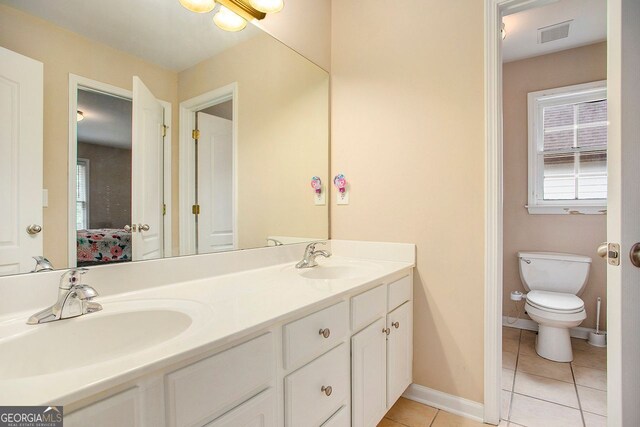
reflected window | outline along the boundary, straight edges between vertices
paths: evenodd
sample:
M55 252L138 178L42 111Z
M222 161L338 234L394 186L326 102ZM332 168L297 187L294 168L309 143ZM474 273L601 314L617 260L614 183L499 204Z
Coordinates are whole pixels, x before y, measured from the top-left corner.
M88 204L89 192L88 186L89 184L89 160L87 159L77 158L76 181L77 185L76 190L77 197L76 202L76 217L77 221L76 228L78 230L84 230L88 228L89 210L89 202Z

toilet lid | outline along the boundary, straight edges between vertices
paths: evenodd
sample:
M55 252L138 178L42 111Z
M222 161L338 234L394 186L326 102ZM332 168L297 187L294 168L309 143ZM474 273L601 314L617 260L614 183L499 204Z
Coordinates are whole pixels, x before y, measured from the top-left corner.
M534 307L544 310L550 310L555 312L570 313L576 313L582 311L584 308L584 303L580 298L573 294L565 293L542 291L532 291L527 294L527 302Z

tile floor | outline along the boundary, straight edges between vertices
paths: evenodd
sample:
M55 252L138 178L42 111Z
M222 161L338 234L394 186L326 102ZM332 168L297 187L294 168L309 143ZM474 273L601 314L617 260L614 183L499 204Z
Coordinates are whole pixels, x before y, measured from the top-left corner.
M606 348L593 347L584 340L572 338L574 361L570 363L559 363L550 361L537 355L535 351L535 332L505 327L503 331L503 373L502 377L503 401L502 413L504 426L515 427L523 426L528 427L589 427L606 426Z
M558 363L547 360L537 355L535 351L535 332L505 327L503 332L502 419L499 427L591 427L606 426L606 349L591 346L584 340L572 339L574 358L573 363ZM488 425L403 398L390 409L377 427L479 427Z

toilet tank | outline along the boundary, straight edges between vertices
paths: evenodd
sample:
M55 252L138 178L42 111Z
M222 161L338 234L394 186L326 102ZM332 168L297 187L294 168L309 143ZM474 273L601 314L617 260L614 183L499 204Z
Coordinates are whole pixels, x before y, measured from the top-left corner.
M592 260L590 257L575 254L548 252L530 252L522 251L517 253L519 264L520 276L526 291L538 290L567 293L579 295L583 292L586 285Z

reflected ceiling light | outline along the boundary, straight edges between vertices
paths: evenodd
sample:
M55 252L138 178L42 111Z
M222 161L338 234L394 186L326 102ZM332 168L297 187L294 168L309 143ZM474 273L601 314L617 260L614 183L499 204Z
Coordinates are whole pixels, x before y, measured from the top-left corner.
M284 0L249 0L250 5L257 10L266 13L274 13L278 12L282 10L284 6Z
M226 31L230 31L232 32L239 31L245 28L247 24L247 20L225 7L222 5L213 18L214 23L220 28Z
M216 4L215 0L179 0L180 4L187 9L193 12L200 13L206 13L210 12L214 9Z
M505 25L506 24L502 23L501 32L501 36L503 41L505 39L507 34L506 35Z
M79 122L83 120L84 119L84 115L82 111L78 110L77 111L77 121Z

